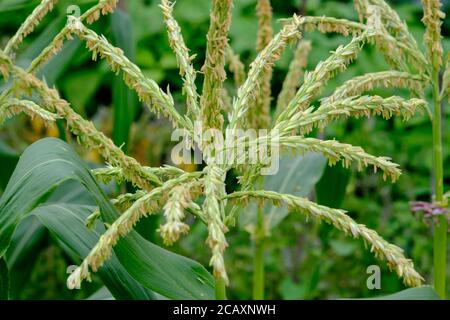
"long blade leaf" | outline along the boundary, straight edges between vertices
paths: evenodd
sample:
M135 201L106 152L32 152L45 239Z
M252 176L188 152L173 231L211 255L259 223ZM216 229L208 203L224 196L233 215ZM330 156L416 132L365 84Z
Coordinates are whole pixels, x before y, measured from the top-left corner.
M40 204L44 202L57 187L66 181L71 180L79 181L87 190L96 201L101 210L104 222L111 224L119 214L106 197L96 182L85 164L67 143L57 139L49 138L38 141L30 146L23 154L0 201L0 257L5 254L18 223ZM115 252L118 258L130 275L144 286L166 297L174 299L210 299L214 297L214 282L212 277L203 266L194 261L166 250L146 240L136 232L132 231L128 236L120 241L115 248Z

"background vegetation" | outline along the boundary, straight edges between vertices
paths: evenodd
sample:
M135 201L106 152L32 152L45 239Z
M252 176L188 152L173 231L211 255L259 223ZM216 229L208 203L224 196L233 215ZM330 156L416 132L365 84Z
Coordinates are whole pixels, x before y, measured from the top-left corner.
M394 118L388 121L376 118L342 121L317 134L336 138L354 145L361 145L368 153L389 156L402 167L403 175L396 184L383 181L382 177L366 170L360 173L325 167L325 162L313 158L309 179L314 183L320 179L311 195L321 204L345 208L358 222L378 231L385 239L405 249L405 254L413 259L417 269L431 284L432 258L432 228L421 217L411 213L409 202L415 200L429 201L432 169L431 126L426 113L406 122ZM383 267L381 290L368 290L366 286L366 267L377 262L357 241L347 239L327 226L313 223L292 215L278 228L274 229L267 246L266 261L267 299L310 299L348 297L364 297L397 291L403 288L402 281ZM104 62L94 63L79 41L73 40L40 72L48 83L57 87L64 98L80 109L76 111L93 120L97 127L112 136L117 145L125 144L124 148L142 163L154 166L170 163L170 124L153 117L124 86L120 79L112 77ZM164 88L170 86L172 92L181 92L181 84L175 57L169 47L158 2L153 0L122 0L121 9L95 24L94 29L104 35ZM66 266L78 263L60 249L56 241L33 217L27 223L35 225L36 231L21 244L29 253L16 257L15 267L11 272L14 291L11 298L58 299L87 298L101 285L95 281L80 292L66 289ZM28 145L46 135L70 140L62 125L45 127L41 122L23 116L10 121L0 129L0 190L5 187L19 156ZM230 298L250 298L252 263L251 241L247 233L234 231L230 236L230 246L235 249L227 251L228 271L231 279ZM235 3L231 34L231 46L246 64L254 59L257 27L254 0L240 0ZM175 17L181 25L186 42L193 52L204 52L205 40L199 36L207 33L209 14L209 0L178 0L175 9ZM323 15L358 20L351 1L307 0L276 0L272 2L275 18L290 17L294 12L319 16ZM66 8L71 4L89 7L96 2L90 0L68 1L61 1L35 33L28 38L17 58L24 66L45 47L66 21ZM0 0L0 43L2 47L39 1L26 0ZM355 75L387 69L383 57L369 46L346 73L331 80L328 91ZM208 265L209 251L204 249L205 227L195 223L192 232L172 249ZM420 20L422 16L420 1L398 0L390 2L406 21L420 44L424 28ZM345 40L340 36L311 33L305 36L313 42L308 66L314 66ZM446 108L444 127L444 165L445 185L450 185L450 129L450 109ZM272 86L275 94L280 90L293 50L288 50L276 65ZM162 239L155 232L158 216L141 221L138 228L144 236L163 247ZM89 197L71 187L67 196L71 201L90 203ZM103 162L97 153L80 150L93 167ZM444 45L447 51L450 47L450 18L443 25ZM205 57L197 56L193 63L199 70ZM444 2L443 11L450 15L450 0ZM298 181L291 179L288 188L298 188ZM104 186L112 194L118 191L112 186ZM280 179L286 179L286 170L282 170ZM388 92L376 91L383 96ZM278 183L273 179L265 183ZM195 169L184 165L185 170Z

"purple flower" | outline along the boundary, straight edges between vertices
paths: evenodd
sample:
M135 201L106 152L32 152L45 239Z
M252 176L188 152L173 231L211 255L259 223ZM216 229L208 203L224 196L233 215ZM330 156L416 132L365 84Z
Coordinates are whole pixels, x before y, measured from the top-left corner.
M427 217L431 217L444 214L448 214L449 210L438 205L431 203L421 201L417 201L415 202L410 202L411 211L414 213L420 212L424 212L425 216Z

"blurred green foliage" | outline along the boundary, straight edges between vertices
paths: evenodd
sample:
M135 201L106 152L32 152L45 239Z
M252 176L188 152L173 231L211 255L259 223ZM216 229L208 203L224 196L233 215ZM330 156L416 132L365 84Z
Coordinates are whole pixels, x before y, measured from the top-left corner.
M432 161L431 147L431 125L426 112L405 123L398 119L386 121L379 119L351 120L335 124L326 131L318 134L363 147L371 154L389 156L402 167L403 175L395 185L368 170L344 175L339 170L327 169L316 189L318 202L348 210L357 221L376 230L386 239L404 248L406 255L412 258L419 272L424 275L429 283L432 269L432 228L410 212L409 201L416 200L430 201ZM266 261L267 279L267 298L308 299L350 297L364 297L395 292L404 287L396 276L382 266L382 290L367 290L367 266L378 263L360 242L346 239L332 228L314 223L293 215L287 217L272 233L267 245ZM79 113L91 119L118 144L126 143L131 154L144 164L157 165L170 162L170 125L148 113L111 73L103 62L92 62L89 54L77 39L67 43L62 52L39 72L47 81L56 86ZM176 100L181 102L181 83L175 58L168 45L160 11L155 0L122 0L121 9L111 16L102 19L93 27L118 46L163 88L169 86ZM71 259L58 249L56 241L47 235L29 265L31 277L21 292L16 293L16 298L84 298L94 290L95 284L82 292L67 292L65 285L66 268ZM22 150L31 142L47 135L66 135L57 128L44 128L39 124L22 117L0 129L0 188L3 188ZM181 25L186 43L193 54L198 53L194 61L197 70L202 66L209 15L209 0L178 0L175 7L175 17ZM252 243L248 232L232 231L227 259L231 281L230 298L250 298L252 263ZM254 10L256 0L240 0L235 3L233 21L230 34L231 45L247 66L255 56L257 21ZM63 0L25 42L16 56L21 65L25 65L45 47L65 22L65 9L74 2L84 9L96 2L91 0ZM273 0L274 19L287 17L295 13L311 15L326 15L356 20L357 16L350 1L310 0ZM0 0L0 43L2 47L38 2L37 0ZM387 65L380 54L370 47L364 50L357 61L342 75L332 80L325 90L325 95L346 80L359 74L387 69ZM209 254L202 242L207 232L202 225L194 223L191 234L173 249L208 265ZM339 45L349 40L341 36L312 33L304 36L312 40L313 48L308 67L313 67ZM424 29L420 21L422 13L419 0L389 1L406 21L419 43ZM273 93L278 94L293 51L288 49L276 66L273 81ZM445 124L445 185L450 186L450 109L447 105ZM159 236L154 237L155 221L146 221L139 228L162 246ZM444 21L444 48L450 50L450 18ZM84 152L88 161L102 162L98 155ZM450 0L444 0L444 10L450 16ZM377 91L378 95L387 95L393 92ZM274 27L277 31L281 27L275 20ZM398 90L394 94L404 95L404 91Z

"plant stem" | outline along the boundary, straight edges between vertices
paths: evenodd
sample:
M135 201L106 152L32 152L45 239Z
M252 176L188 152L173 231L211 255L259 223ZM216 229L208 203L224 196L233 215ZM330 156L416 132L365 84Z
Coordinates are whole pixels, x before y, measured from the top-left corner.
M223 279L219 277L216 278L215 289L215 296L216 300L227 300L226 289L226 287L224 279Z
M443 201L443 195L444 191L443 184L443 162L442 139L442 125L441 104L439 86L439 73L438 69L434 68L433 75L433 96L434 112L432 128L433 126L433 150L435 190L435 201L439 203ZM441 298L445 300L446 290L446 270L447 248L447 222L445 216L441 215L438 220L438 223L434 232L434 285L435 289Z
M253 300L264 300L264 280L265 276L264 265L265 238L264 221L264 215L263 208L259 207L257 215L257 223L255 233L254 256L253 267L254 265L253 282Z

